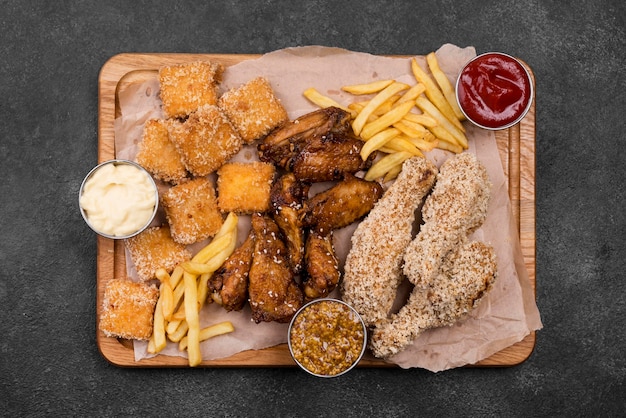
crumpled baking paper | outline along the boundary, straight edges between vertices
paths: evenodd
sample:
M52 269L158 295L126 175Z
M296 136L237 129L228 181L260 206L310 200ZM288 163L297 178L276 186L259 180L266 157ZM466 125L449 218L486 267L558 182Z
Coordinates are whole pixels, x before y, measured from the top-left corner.
M540 329L542 325L534 294L523 260L519 237L512 215L506 180L493 133L465 124L470 145L468 152L473 152L486 167L493 185L487 219L484 224L471 238L491 244L496 251L498 263L498 279L492 289L468 318L452 326L429 330L421 334L407 349L387 360L404 368L420 367L435 372L475 363L521 340L531 332ZM260 75L267 78L292 119L317 108L301 94L306 88L313 87L344 105L353 101L354 97L342 91L341 86L391 78L409 84L415 84L410 68L410 58L386 57L321 46L311 46L284 49L266 54L257 59L244 61L226 69L221 86L222 93ZM201 343L204 360L224 358L245 350L261 349L286 342L288 324L258 323L251 322L249 306L239 312L227 312L215 303L204 308L200 313L201 327L227 320L232 322L236 331ZM115 120L116 157L134 160L145 120L163 117L158 96L158 81L155 74L142 82L133 84L118 93L121 116ZM441 68L453 83L463 65L476 54L473 47L462 48L446 43L436 53ZM356 224L335 232L335 246L341 265L350 249L350 238ZM254 147L247 146L233 159L239 161L258 160ZM134 341L134 349L136 361L152 356L147 353L147 343ZM452 154L435 149L426 156L439 166ZM249 224L249 217L240 217L239 241L243 243ZM172 342L161 354L185 357ZM132 263L127 254L128 276L136 278ZM422 68L427 68L424 57L415 56ZM192 251L199 249L205 242L190 247ZM157 222L164 221L162 214Z

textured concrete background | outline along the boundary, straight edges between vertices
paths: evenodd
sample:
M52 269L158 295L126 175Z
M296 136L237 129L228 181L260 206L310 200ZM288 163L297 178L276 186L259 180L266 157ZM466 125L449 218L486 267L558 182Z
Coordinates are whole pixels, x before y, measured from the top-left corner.
M187 2L105 1L81 2L0 1L0 234L0 412L9 415L115 415L339 416L577 416L588 415L617 416L626 408L626 297L624 287L625 102L626 8L623 1L530 1L418 2L414 1L340 2L242 1ZM535 352L526 363L506 369L461 369L435 374L421 370L359 369L339 379L317 380L295 369L126 370L109 365L98 353L95 338L95 236L82 221L77 206L77 193L82 176L97 162L97 73L109 57L121 52L175 52L262 53L288 46L320 44L379 54L424 54L447 42L475 46L478 52L501 50L521 57L533 67L537 80L537 297L545 328L538 333Z

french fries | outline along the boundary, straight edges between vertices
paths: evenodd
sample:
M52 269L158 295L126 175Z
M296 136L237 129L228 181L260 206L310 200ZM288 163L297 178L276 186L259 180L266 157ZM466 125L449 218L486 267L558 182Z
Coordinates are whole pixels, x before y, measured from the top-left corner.
M401 165L404 161L412 156L412 154L403 150L398 152L390 153L372 165L373 166L369 169L364 178L366 180L371 181L376 179L382 177L391 170L393 170L397 165Z
M352 124L353 130L356 135L360 135L363 128L367 122L368 117L380 106L387 100L394 96L397 93L410 87L404 83L394 82L381 91L371 100L367 104L358 115L357 115Z
M334 100L328 97L323 95L314 88L309 88L303 93L305 97L313 103L322 108L327 107L337 107L349 113L354 117L355 115L354 111L340 104Z
M399 174L403 162L412 156L425 156L424 153L437 148L455 153L459 153L468 148L468 142L462 122L464 117L458 106L453 86L441 69L435 53L431 52L425 57L430 74L420 66L415 58L410 60L411 73L417 83L410 85L392 79L378 80L367 83L341 86L341 90L356 96L370 95L369 99L355 101L345 106L340 105L331 98L323 96L313 88L306 89L303 95L320 107L336 106L349 111L352 117L352 127L354 134L364 141L360 154L364 160L377 151L388 154L374 163L365 175L366 180L381 179L385 182L392 180Z
M200 364L202 360L200 342L218 335L235 331L230 322L221 323L204 329L200 329L199 311L204 306L208 292L208 280L236 248L238 216L230 212L222 226L211 242L201 249L190 261L184 262L177 266L170 275L163 269L158 270L156 275L160 282L160 293L155 310L153 321L153 334L148 344L148 352L156 354L164 349L168 340L179 344L180 350L187 350L189 365L194 367Z
M440 68L435 53L431 52L426 56L427 64L434 78L455 115L458 120L461 121L465 119L463 114L458 105L454 88L447 77Z
M354 95L359 95L370 94L379 92L394 82L394 80L380 80L369 83L349 86L343 86L341 89L345 91Z
M234 328L231 322L227 321L224 321L208 327L206 327L200 330L199 337L200 341L204 341L213 337L224 334L229 333L234 331ZM183 337L179 343L179 350L183 351L188 348L188 337Z
M464 129L461 123L456 116L452 108L441 91L435 83L424 70L420 67L415 58L411 59L411 68L414 76L418 82L424 84L425 88L425 94L429 101L448 119L450 123L454 124L459 130L464 131Z
M406 102L393 108L375 120L365 125L361 132L361 137L366 140L370 139L372 136L399 121L409 112L414 105L413 102Z

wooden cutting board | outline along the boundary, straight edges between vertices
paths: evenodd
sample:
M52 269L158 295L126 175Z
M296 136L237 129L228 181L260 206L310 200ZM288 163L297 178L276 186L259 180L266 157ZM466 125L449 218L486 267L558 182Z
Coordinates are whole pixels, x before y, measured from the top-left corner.
M506 130L496 132L496 139L508 184L513 213L519 227L522 251L532 287L536 289L535 264L535 102L525 118L518 124ZM226 67L248 59L257 59L259 55L223 54L147 54L127 53L114 56L102 67L99 78L98 163L115 158L114 131L114 120L119 114L118 92L131 83L144 80L148 76L154 75L161 66L201 60L221 62ZM161 355L135 362L132 341L128 341L107 337L97 327L97 345L103 357L113 364L126 367L188 367L187 358ZM108 280L125 277L126 269L123 243L97 236L97 322L100 317L104 289ZM268 349L245 351L224 359L203 361L201 365L207 367L268 367L295 366L285 343ZM512 366L523 362L530 356L535 346L536 336L534 331L521 341L479 362L474 366ZM376 359L370 355L365 355L358 367L395 367Z

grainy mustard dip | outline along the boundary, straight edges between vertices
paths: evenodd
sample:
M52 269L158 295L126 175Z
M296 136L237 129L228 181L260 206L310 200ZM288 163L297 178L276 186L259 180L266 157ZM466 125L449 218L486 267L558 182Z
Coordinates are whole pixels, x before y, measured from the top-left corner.
M355 311L346 304L338 300L330 299L321 299L308 304L295 316L290 327L289 344L293 357L301 366L315 375L328 376L334 376L346 371L360 358L364 349L365 339L365 329L361 319Z

